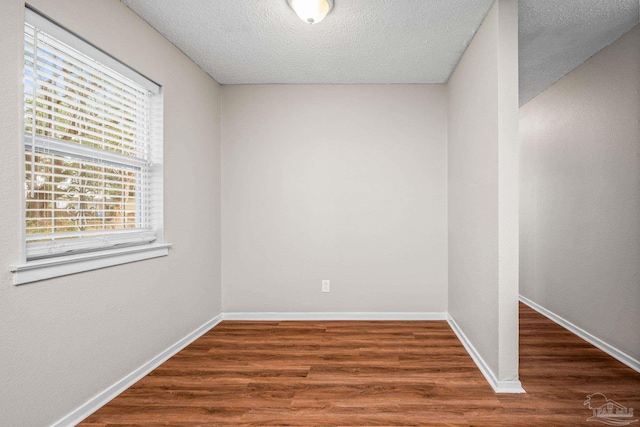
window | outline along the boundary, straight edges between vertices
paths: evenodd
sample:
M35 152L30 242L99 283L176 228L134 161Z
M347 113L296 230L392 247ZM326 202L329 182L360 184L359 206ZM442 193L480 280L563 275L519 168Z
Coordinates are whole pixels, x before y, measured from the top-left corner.
M25 12L24 56L24 189L25 193L24 230L25 245L22 265L14 266L13 271L22 274L15 284L167 254L167 245L162 245L162 183L161 98L159 86L83 40L28 8Z

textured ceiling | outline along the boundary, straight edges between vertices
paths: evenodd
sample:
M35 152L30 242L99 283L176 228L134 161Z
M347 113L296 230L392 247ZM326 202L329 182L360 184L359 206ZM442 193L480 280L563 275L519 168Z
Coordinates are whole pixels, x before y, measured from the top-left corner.
M335 0L333 11L320 23L311 26L300 20L285 0L123 0L123 2L172 42L221 84L272 83L440 83L446 81L494 0Z
M323 22L311 26L300 21L284 0L121 0L185 53L221 84L297 83L445 83L494 0L334 0L334 8ZM521 105L525 103L628 30L638 22L638 0L520 0L520 91Z
M519 0L519 60L520 82L520 100L521 106L540 93L597 52L611 43L638 23L640 0Z

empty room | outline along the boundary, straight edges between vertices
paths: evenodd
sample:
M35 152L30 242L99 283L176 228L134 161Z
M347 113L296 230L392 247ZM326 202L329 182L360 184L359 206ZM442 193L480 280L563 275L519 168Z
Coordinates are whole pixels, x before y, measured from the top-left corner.
M0 262L0 426L328 426L555 426L640 425L640 1L618 0L3 0L0 12L0 159Z

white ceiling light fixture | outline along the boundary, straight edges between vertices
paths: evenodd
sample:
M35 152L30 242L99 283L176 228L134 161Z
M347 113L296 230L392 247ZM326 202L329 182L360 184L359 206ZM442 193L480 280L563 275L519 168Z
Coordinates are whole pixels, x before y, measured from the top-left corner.
M287 0L288 4L295 12L301 20L310 24L315 24L321 22L332 9L333 7L333 0Z

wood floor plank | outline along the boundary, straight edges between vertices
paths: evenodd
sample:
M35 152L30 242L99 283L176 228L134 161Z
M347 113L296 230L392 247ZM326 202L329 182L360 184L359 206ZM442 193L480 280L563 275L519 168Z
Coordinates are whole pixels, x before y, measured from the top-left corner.
M430 426L594 426L586 420L592 412L582 405L588 394L598 392L640 413L640 375L586 342L521 304L520 309L520 379L527 393L520 395L495 394L445 321L329 321L249 322L225 321L166 362L82 423L83 427L166 426L265 426L276 425L309 426L419 425Z

